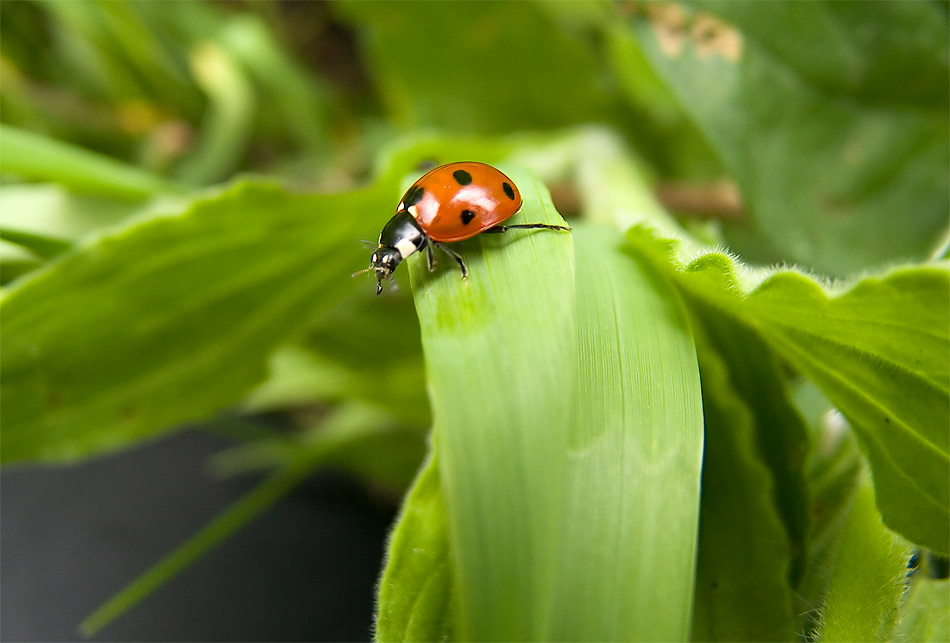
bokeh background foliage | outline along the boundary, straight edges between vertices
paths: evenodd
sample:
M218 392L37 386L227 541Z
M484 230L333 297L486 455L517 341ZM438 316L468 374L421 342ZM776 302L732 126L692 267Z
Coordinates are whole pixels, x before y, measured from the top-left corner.
M21 1L0 3L0 228L2 425L0 455L4 463L71 463L191 424L232 435L236 446L214 460L219 472L272 471L248 497L131 584L85 623L88 632L103 626L319 467L337 466L406 494L381 577L375 636L380 640L946 640L950 623L945 561L950 547L950 287L946 259L950 181L948 5L937 2L200 3ZM373 239L410 181L430 164L462 158L497 163L515 179L526 197L521 221L569 221L574 232L495 235L459 244L472 273L465 283L445 264L433 274L413 259L384 298L366 282L349 278L367 259L356 240ZM290 430L274 431L256 421L260 413L281 414Z

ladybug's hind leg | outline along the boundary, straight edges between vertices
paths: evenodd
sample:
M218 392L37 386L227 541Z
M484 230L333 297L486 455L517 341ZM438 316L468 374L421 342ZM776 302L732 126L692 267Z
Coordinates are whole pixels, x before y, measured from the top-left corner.
M441 243L433 242L438 248L456 260L461 270L463 279L467 277L467 269L462 258L458 253Z

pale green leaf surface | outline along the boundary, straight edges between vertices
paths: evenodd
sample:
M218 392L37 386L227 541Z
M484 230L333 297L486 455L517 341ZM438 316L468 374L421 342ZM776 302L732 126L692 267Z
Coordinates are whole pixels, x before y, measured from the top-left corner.
M180 215L153 219L87 244L13 287L2 302L2 453L5 462L29 459L61 460L119 446L190 419L199 419L233 402L264 377L265 357L293 331L338 301L353 284L349 277L360 255L352 243L378 224L361 220L360 212L385 217L395 186L383 180L372 190L340 195L296 196L268 184L243 183L196 203Z
M918 577L913 580L908 594L902 607L902 615L894 634L894 640L903 643L943 643L950 640L950 580L925 578Z
M453 616L453 574L445 506L436 456L434 449L428 456L404 501L394 530L387 546L387 556L378 588L375 640L384 643L395 641L406 642L451 640Z
M870 12L863 3L819 2L772 3L731 1L694 3L704 10L686 14L681 5L646 5L632 18L631 29L639 46L711 143L740 186L759 243L736 246L745 256L768 261L791 260L839 277L888 261L928 258L948 225L947 214L950 202L950 155L947 114L947 15L935 2L880 3ZM779 249L778 255L754 255L770 244Z
M908 564L912 550L911 546L885 527L874 504L874 490L867 481L858 492L846 521L834 566L816 640L823 642L882 641L890 640L898 615L898 608L903 593Z
M577 349L572 246L570 233L541 231L479 236L454 246L468 262L469 278L463 281L453 263L440 256L441 270L429 274L423 257L410 258L410 271L422 335L430 398L437 439L437 455L448 516L448 526L458 591L457 636L467 640L540 640L551 636L547 630L553 598L564 482L564 461L572 421ZM520 187L525 203L518 221L559 223L543 187L523 170L500 166Z
M703 436L699 374L692 334L682 304L671 284L644 262L624 252L624 242L608 228L575 225L578 344L577 389L566 469L566 502L561 529L561 551L554 609L547 640L646 641L672 641L688 639L692 604Z
M712 326L712 332L697 331L699 362L702 378L705 437L695 607L691 639L695 641L788 641L796 639L797 623L793 611L793 593L789 583L789 573L792 560L789 533L777 509L775 480L756 444L756 407L738 391L732 367L741 368L743 361L733 362L737 351L722 336L725 330L706 314L702 315L703 327ZM743 330L739 328L732 331L738 336Z

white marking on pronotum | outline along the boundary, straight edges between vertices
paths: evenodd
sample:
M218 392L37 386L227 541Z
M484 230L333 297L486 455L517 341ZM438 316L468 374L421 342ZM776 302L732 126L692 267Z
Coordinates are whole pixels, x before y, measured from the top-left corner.
M404 259L416 251L417 249L416 245L411 241L406 239L402 239L395 244L395 248L398 250L402 257Z
M417 218L417 209L416 205L411 205L407 210L410 215L414 218Z
M402 202L400 202L397 207L396 211L398 212L402 210L404 207L404 203Z

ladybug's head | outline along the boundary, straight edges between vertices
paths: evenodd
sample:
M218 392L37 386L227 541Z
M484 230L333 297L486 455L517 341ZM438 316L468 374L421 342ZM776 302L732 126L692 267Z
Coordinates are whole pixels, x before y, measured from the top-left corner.
M375 270L377 281L377 296L382 292L382 281L389 278L392 273L403 259L401 252L395 248L389 247L381 246L371 255L371 262L369 270Z
M397 212L383 229L379 239L379 246L371 256L370 267L356 274L366 272L375 271L377 280L377 295L382 292L382 281L389 278L401 261L426 245L428 238L414 218L405 209Z

